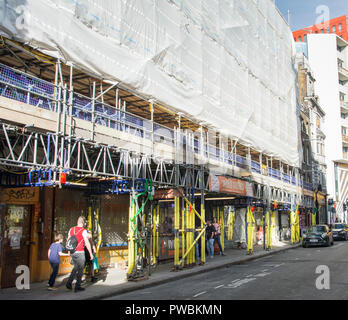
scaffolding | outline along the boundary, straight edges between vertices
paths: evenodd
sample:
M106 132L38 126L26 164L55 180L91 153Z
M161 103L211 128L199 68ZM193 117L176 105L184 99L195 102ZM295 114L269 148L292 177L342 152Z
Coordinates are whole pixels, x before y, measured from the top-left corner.
M148 265L148 275L159 262L159 235L160 213L158 201L153 199L155 190L176 189L174 200L175 215L174 228L174 270L196 265L195 248L200 241L200 263L205 264L206 196L210 194L209 175L216 171L218 175L234 176L249 181L255 197L245 204L248 214L248 252L253 253L251 236L255 227L251 201L277 202L291 205L295 198L298 204L309 200L297 191L305 187L297 169L254 150L190 120L189 116L175 112L141 96L119 83L106 83L72 66L66 66L60 61L47 57L41 62L32 50L5 39L3 43L6 54L0 57L0 107L13 112L9 115L2 113L0 121L0 186L51 186L84 188L90 196L105 194L130 194L128 236L129 244L128 279L132 280L145 276ZM235 213L231 209L227 215L228 240L232 239ZM214 214L225 230L224 209L218 205ZM33 110L34 115L24 114L21 118L12 116L20 114L22 110ZM98 217L98 209L90 209L91 217ZM221 240L224 249L225 240L223 232ZM64 182L60 179L63 174L68 178Z

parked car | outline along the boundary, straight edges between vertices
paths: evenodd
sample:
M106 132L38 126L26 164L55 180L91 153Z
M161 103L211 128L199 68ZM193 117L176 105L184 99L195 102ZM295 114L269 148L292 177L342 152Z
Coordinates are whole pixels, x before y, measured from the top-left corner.
M302 246L305 247L312 246L316 246L320 245L329 246L334 244L333 234L332 233L327 225L316 225L308 228L302 237Z
M343 240L347 240L348 238L348 228L346 224L340 223L335 223L331 225L331 229L333 236L334 240L340 239Z

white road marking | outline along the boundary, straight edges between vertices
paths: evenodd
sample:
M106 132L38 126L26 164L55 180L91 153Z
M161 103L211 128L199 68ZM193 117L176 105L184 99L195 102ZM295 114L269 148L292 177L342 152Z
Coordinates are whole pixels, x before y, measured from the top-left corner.
M203 291L205 292L202 292L198 294L197 293L194 297L193 295L194 298L204 294L208 292L207 291Z
M271 274L271 273L264 272L262 273L256 274L255 277L264 277Z
M217 289L223 287L225 285L220 285L216 287L213 289Z
M233 288L231 289L236 288L242 286L242 285L252 281L256 280L256 278L245 278L247 279L243 279L239 281L228 285L228 288Z
M233 283L239 281L241 279L236 279L232 281L230 282Z
M285 263L280 263L282 264L264 264L261 266L270 267L276 268L281 266Z

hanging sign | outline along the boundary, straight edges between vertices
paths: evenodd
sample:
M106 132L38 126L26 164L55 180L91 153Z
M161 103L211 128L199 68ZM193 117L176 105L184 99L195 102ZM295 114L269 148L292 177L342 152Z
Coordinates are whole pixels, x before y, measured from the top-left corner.
M0 200L1 200L8 204L33 204L39 201L39 188L37 187L26 187L22 188L9 188L5 189L2 196L0 196Z
M252 184L239 179L221 176L210 175L209 178L209 191L212 192L231 194L243 196L253 197L254 195Z

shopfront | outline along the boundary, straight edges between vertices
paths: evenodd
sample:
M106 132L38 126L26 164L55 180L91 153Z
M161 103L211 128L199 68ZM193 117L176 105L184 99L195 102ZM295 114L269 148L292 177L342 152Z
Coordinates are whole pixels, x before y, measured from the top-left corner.
M62 189L56 191L55 200L54 233L61 233L64 237L64 243L66 241L69 229L76 225L79 216L84 216L91 224L94 244L98 249L98 262L101 267L110 267L122 269L126 268L128 256L128 238L127 240L130 199L128 195L103 195L95 197L86 197L85 193L81 190ZM62 257L59 272L61 274L69 273L72 269L71 261L70 257Z
M31 281L35 276L34 270L36 269L38 242L37 228L38 226L40 210L40 192L38 188L8 188L6 189L1 189L0 198L0 288L6 288L15 286L16 279L18 275L16 272L16 268L23 265L29 267L31 274Z

